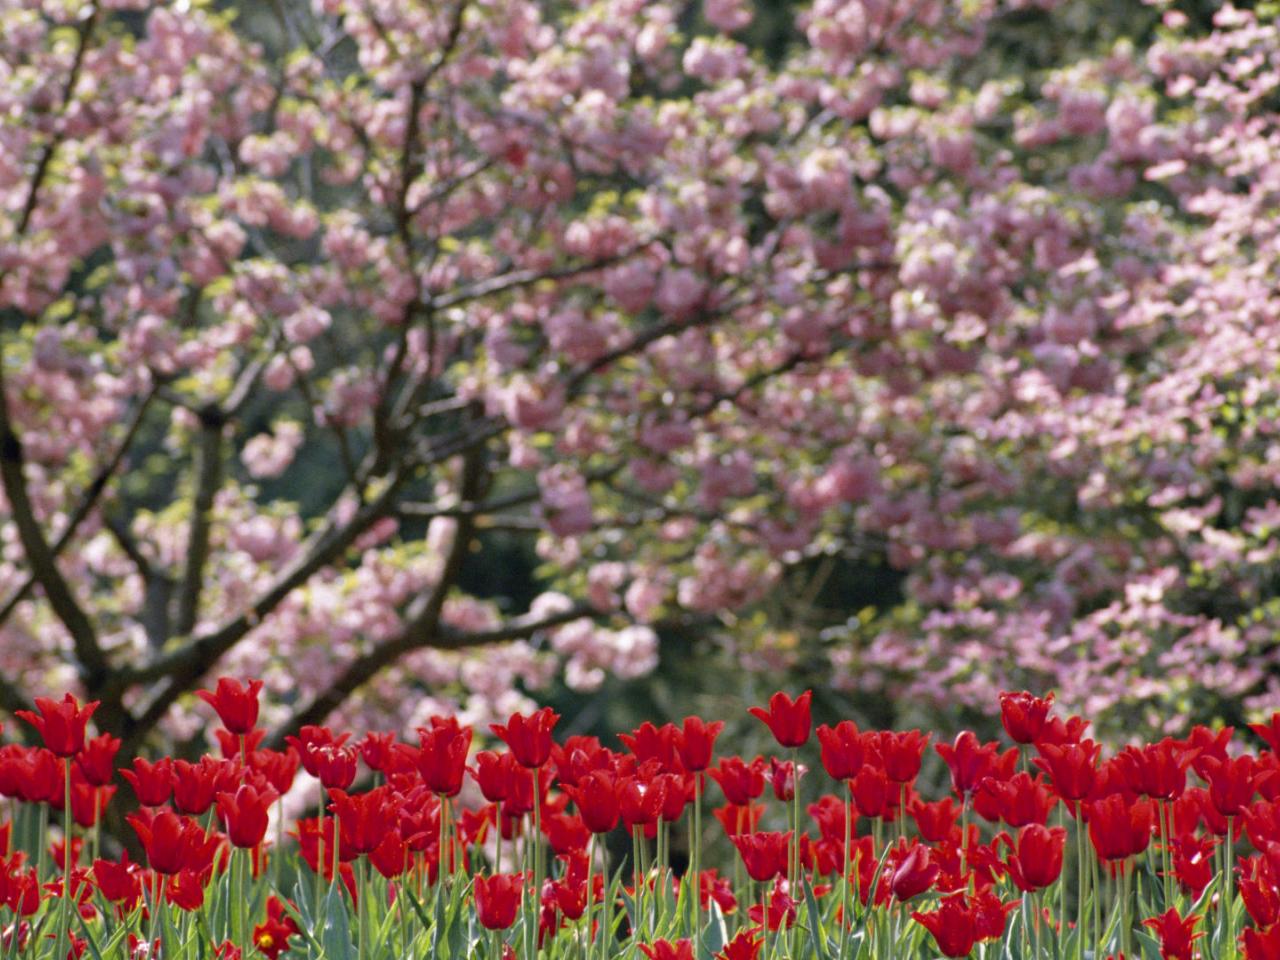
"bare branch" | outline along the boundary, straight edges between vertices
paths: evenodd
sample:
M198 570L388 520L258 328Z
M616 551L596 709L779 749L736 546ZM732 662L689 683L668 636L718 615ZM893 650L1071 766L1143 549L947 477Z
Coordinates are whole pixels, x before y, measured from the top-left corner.
M516 618L493 630L473 633L445 630L419 634L408 630L353 661L327 689L304 704L273 732L266 743L268 747L281 748L285 734L293 732L304 725L321 723L349 696L398 659L415 650L431 647L442 649L457 650L511 641L528 637L538 632L592 616L596 611L584 604L542 617L527 616Z
M165 714L171 705L209 670L216 662L293 592L304 584L316 573L332 564L348 550L361 535L380 519L391 513L405 477L403 471L398 471L375 499L365 505L348 521L341 523L334 517L300 554L247 609L212 632L186 641L139 669L118 671L123 687L163 679L165 683L135 722L137 730L147 731Z
M184 572L178 598L178 607L175 626L180 634L190 633L197 620L205 570L209 554L213 503L217 492L222 483L223 469L223 432L225 421L220 411L211 406L203 409L194 466L195 482Z

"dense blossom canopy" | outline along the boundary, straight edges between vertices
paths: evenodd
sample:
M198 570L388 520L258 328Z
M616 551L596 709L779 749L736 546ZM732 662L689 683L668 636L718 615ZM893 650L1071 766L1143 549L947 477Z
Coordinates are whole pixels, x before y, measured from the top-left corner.
M766 56L751 0L346 2L217 5L206 2L0 0L0 473L4 496L0 586L0 704L75 683L131 751L162 720L179 736L197 728L186 696L212 667L267 679L277 729L362 710L367 726L410 728L460 705L475 722L502 718L559 670L579 690L653 669L662 623L688 616L705 625L757 603L789 570L818 557L879 558L904 575L904 600L825 636L837 685L989 706L1003 687L1056 687L1061 703L1090 710L1280 703L1275 632L1280 312L1276 295L1278 27L1243 9L1055 0L818 0L792 10ZM479 538L492 530L534 538L551 591L512 611L461 588ZM1055 34L1059 56L1028 64L1009 52L1021 29ZM737 617L741 649L786 659Z

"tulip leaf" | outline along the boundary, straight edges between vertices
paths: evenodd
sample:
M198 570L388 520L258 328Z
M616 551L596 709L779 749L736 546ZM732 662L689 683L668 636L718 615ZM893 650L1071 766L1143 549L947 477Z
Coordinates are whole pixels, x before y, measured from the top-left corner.
M718 904L715 900L710 900L701 943L701 956L698 960L710 960L724 948L728 941L727 931L724 915Z
M325 918L321 939L326 960L351 960L356 955L351 936L350 925L347 905L345 901L340 883L335 879L325 897L323 909Z
M808 919L807 925L810 939L817 960L830 960L830 954L826 940L821 924L821 916L809 878L803 877L803 891Z

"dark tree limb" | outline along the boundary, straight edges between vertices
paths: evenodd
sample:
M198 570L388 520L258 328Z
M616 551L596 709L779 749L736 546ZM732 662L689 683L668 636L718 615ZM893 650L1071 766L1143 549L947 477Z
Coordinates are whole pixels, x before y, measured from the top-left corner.
M174 624L179 635L191 632L198 619L200 601L211 543L212 511L215 497L223 479L223 433L225 421L219 409L209 407L202 411L194 465L195 489L193 494L185 563Z
M241 640L295 590L307 582L313 575L336 561L378 520L392 513L405 476L398 472L376 497L359 510L353 518L342 524L333 519L311 542L298 559L283 570L268 588L245 610L212 632L185 641L138 669L118 671L122 684L128 686L155 681L163 681L161 686L127 732L133 738L145 735L164 715L177 699L189 690L218 660Z
M294 732L304 725L321 723L350 695L400 658L413 651L428 648L458 650L523 639L540 631L564 625L593 615L596 611L586 606L577 606L543 617L520 616L493 630L473 633L446 630L424 633L407 630L351 662L327 689L304 704L268 737L267 746L278 749L284 745L284 735Z

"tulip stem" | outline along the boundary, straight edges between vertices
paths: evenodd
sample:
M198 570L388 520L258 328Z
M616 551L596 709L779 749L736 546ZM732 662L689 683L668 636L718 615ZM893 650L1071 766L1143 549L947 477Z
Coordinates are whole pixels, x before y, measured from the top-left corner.
M1163 868L1163 885L1164 901L1163 906L1166 910L1173 906L1173 873L1172 868L1170 842L1172 830L1172 806L1170 801L1161 799L1158 804L1157 810L1160 817L1161 849Z
M694 773L694 787L693 834L691 848L693 881L691 887L693 899L694 923L694 960L701 960L701 868L702 827L701 818L701 783L703 775L701 771Z
M37 876L41 883L45 881L47 873L47 839L50 803L41 803L37 805L39 810L38 823L38 831L36 837L35 844L37 851Z
M1234 841L1233 816L1227 815L1226 820L1227 829L1226 834L1225 858L1223 873L1224 882L1221 903L1221 910L1223 937L1221 941L1224 951L1223 958L1234 958L1236 954L1236 946L1234 938L1234 926L1232 913L1233 901Z
M326 857L324 829L325 810L324 795L324 788L321 784L319 799L317 838L318 842L314 896L315 900L315 916L319 917L321 913L324 886L323 877L324 868L327 862Z
M538 951L537 924L540 913L542 882L543 875L541 855L542 837L540 768L533 768L533 799L534 821L533 854L534 885L533 892L534 916L534 932L532 954L536 955Z
M243 910L245 898L249 895L246 890L243 875L243 850L233 847L230 854L231 861L230 878L231 887L229 891L231 906L232 933L233 941L246 955L249 951L246 935Z
M632 828L633 860L633 914L631 920L633 938L639 934L642 924L642 902L643 881L640 848L642 827L633 824Z
M70 921L72 856L73 848L71 794L71 757L63 757L64 801L63 870L63 882L56 944L54 958L61 958L65 956Z
M493 872L500 872L502 868L503 824L503 803L500 799L497 804L496 819L496 847L493 868Z
M363 960L367 957L370 937L369 932L369 888L366 857L360 856L356 860L358 902L357 907L357 952L358 960Z
M588 960L590 960L592 944L592 906L593 894L595 834L591 832L588 836L586 852L587 852L587 882L585 896L585 910L584 910L587 947L586 951Z
M1101 921L1101 899L1104 878L1099 863L1099 858L1095 855L1089 857L1090 866L1092 901L1092 915L1093 931L1097 947L1096 956L1101 956L1101 947L1104 934ZM1086 845L1087 852L1090 845Z
M100 788L92 785L92 803L93 817L90 836L90 864L97 860L100 847L100 829L101 803Z
M1122 867L1121 879L1122 937L1123 951L1126 956L1133 956L1132 931L1132 884L1133 880L1132 871L1127 870L1128 864L1127 860Z
M846 781L846 790L851 795L844 798L844 842L843 857L844 861L842 899L842 916L839 960L845 960L847 952L852 916L851 878L852 864L852 825L851 792L850 781Z
M1085 859L1081 803L1077 799L1076 804L1075 833L1077 861L1077 923L1076 927L1078 955L1080 960L1084 960L1084 931L1086 912L1086 887L1087 871Z
M1032 955L1036 960L1040 960L1042 941L1041 927L1043 922L1043 894L1039 892L1033 892L1028 895L1032 906L1033 935L1034 946Z

